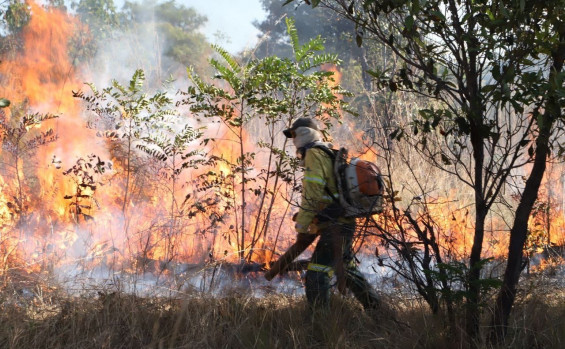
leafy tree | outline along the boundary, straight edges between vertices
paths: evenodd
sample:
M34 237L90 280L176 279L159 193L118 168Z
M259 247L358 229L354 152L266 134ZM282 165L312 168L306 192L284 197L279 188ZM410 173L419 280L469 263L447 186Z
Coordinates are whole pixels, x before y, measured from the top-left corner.
M87 109L93 113L89 126L100 130L98 134L116 145L112 147L120 168L124 168L124 191L122 197L122 210L125 214L131 203L133 193L139 190L136 177L143 174L142 168L144 160L135 149L139 149L159 161L166 161L171 157L175 159L180 156L184 156L186 161L174 165L169 171L168 179L174 179L178 176L179 168L185 168L191 166L190 159L195 153L190 152L185 154L187 150L187 144L200 134L190 127L186 126L178 133L171 128L175 121L170 118L178 118L177 112L172 106L174 101L164 92L157 92L148 97L144 84L145 78L144 70L137 70L127 85L123 85L116 80L112 81L111 86L99 91L93 84L89 84L92 94L86 94L81 91L75 92L74 96L83 100Z
M319 118L329 129L333 119L339 118L339 109L346 109L346 104L338 95L348 94L338 86L332 86L332 72L318 70L322 64L339 62L336 55L320 53L324 51L323 40L319 37L300 44L294 21L287 17L286 24L293 51L292 59L272 56L242 64L237 61L224 50L216 46L225 63L212 59L211 63L217 72L216 76L226 87L206 83L191 71L189 75L195 85L188 88L186 102L194 113L210 118L218 118L235 137L238 149L238 155L234 162L224 157L217 160L227 162L239 185L239 197L237 198L238 224L235 228L240 258L249 260L252 256L256 244L260 238L266 239L271 219L271 211L277 197L281 191L281 184L293 182L293 174L296 169L296 163L291 162L285 150L286 138L281 146L278 139L282 138L279 132L282 127L289 127L295 118L307 116ZM259 171L259 176L254 176L256 154L248 150L244 142L245 133L254 123L265 126L266 136L258 132L254 135L258 145L267 151L267 164L264 171ZM249 192L259 199L257 211L251 212L247 207L251 201ZM253 213L255 222L252 226L248 222L249 214ZM258 187L253 187L253 183L258 183Z
M512 173L526 162L534 162L522 194L522 199L515 213L516 219L512 230L509 258L510 275L505 276L502 299L511 299L519 273L518 265L527 229L527 220L543 175L553 128L561 115L561 100L558 96L561 89L562 48L561 29L556 23L561 17L562 4L557 2L547 5L559 9L554 15L543 6L525 1L381 1L349 0L321 1L309 1L313 7L320 5L330 8L355 24L357 41L361 43L374 40L389 47L403 62L395 71L375 70L371 72L379 86L395 91L409 91L440 102L437 107L421 110L418 118L413 121L410 132L420 137L417 149L422 149L432 163L457 177L474 191L475 229L467 276L467 333L474 344L479 334L480 281L486 217ZM398 129L392 135L394 139L407 138L408 132ZM512 303L507 302L505 306L508 314ZM439 147L428 147L433 140ZM532 10L540 16L533 19ZM549 12L553 15L540 15Z
M354 24L342 18L332 11L322 8L310 9L306 6L283 6L286 0L262 0L263 9L268 13L265 19L255 25L267 39L262 40L252 53L258 57L265 57L275 55L282 57L292 57L292 47L289 43L284 17L292 17L299 33L306 40L315 38L319 35L324 39L326 50L338 54L342 62L341 69L347 69L353 65L361 66L362 81L365 89L370 89L370 76L365 72L370 68L367 61L370 57L369 52L373 50L367 46L359 46L355 44L354 29ZM355 84L351 84L348 89L356 88Z
M340 79L340 84L353 93L355 97L350 100L351 105L361 116L366 114L367 118L359 118L354 120L356 126L367 131L367 142L376 141L369 136L375 134L369 130L375 127L375 122L380 123L379 127L389 128L400 121L393 118L407 112L400 107L406 106L406 102L414 103L393 92L380 90L377 94L373 89L372 78L370 74L371 68L380 67L381 70L395 70L400 63L390 49L373 41L367 41L362 45L358 45L354 23L349 21L330 9L321 6L311 9L306 5L298 2L283 7L285 0L262 0L263 7L267 14L264 20L255 24L264 37L252 53L258 57L273 55L288 57L292 55L284 22L284 18L288 16L293 18L298 31L305 40L321 36L325 41L326 51L337 53L342 62L339 67ZM411 108L405 107L408 112Z
M2 149L0 156L2 166L0 169L4 179L13 181L13 185L6 192L7 196L11 197L11 201L6 203L12 214L12 219L16 222L16 226L23 230L27 224L31 213L30 208L30 197L29 193L32 174L30 174L34 164L33 158L39 148L56 140L57 136L52 128L38 128L47 122L58 117L57 115L25 112L26 106L12 106L12 113L9 121L2 109L0 109L0 138ZM6 107L9 103L3 103Z
M73 2L70 7L75 11L80 20L87 25L91 35L99 40L105 40L109 38L113 30L116 30L119 23L119 16L113 0L80 0L77 2Z
M171 262L176 255L176 237L182 230L183 217L193 217L189 210L198 207L200 203L196 202L191 206L186 206L190 195L186 195L182 203L177 200L181 188L180 183L184 172L188 169L194 169L206 162L201 153L196 147L197 141L202 135L201 130L192 127L173 109L163 110L163 118L158 119L151 123L147 136L141 138L141 142L136 147L157 160L159 177L166 184L170 202L168 231L166 235L166 263ZM167 99L164 103L172 105L172 99Z
M71 9L74 10L83 25L76 28L70 41L70 56L75 59L74 63L84 62L88 62L95 56L100 44L104 44L114 36L119 28L119 16L113 0L80 0L71 2ZM52 6L57 6L54 2Z
M385 178L391 178L386 187L388 203L382 213L369 219L365 219L356 233L360 240L378 244L374 251L379 265L399 276L406 282L407 286L421 296L430 309L447 328L448 335L454 339L460 336L461 320L458 315L468 294L467 276L469 271L468 267L464 261L468 256L463 247L468 224L471 219L466 201L460 197L454 198L441 193L443 189L447 190L459 184L432 164L425 162L410 143L402 142L392 145L387 138L388 128L382 127L383 119L377 123L371 137L379 165ZM500 283L498 279L482 278L479 282L479 287L482 294L490 295ZM480 262L484 265L489 264L493 258L486 258ZM487 305L483 300L480 305Z
M162 106L158 98L148 98L142 89L144 78L143 71L137 71L133 76L128 85L124 86L114 80L111 86L100 91L93 84L89 84L92 94L86 94L82 91L74 92L74 97L82 99L85 103L86 109L94 113L88 125L101 131L98 135L107 138L111 144L116 143L111 147L116 156L119 167L124 169L124 181L122 199L122 211L125 215L131 203L132 193L140 189L135 186L138 180L134 177L143 173L140 169L142 161L135 151L136 143L143 137L141 133L146 128L148 123L152 122Z
M502 287L495 304L492 321L491 342L500 342L504 340L508 329L508 320L516 295L524 249L528 235L528 220L533 210L542 180L546 170L548 158L552 155L552 148L561 135L565 102L564 94L565 32L563 21L565 14L565 2L558 0L539 3L535 1L509 2L506 10L496 13L497 20L512 25L513 32L511 38L522 40L521 45L529 54L521 63L530 66L528 59L535 59L537 71L517 70L524 75L525 85L519 87L526 94L530 94L535 97L535 108L531 115L537 126L535 144L530 154L534 159L532 168L525 184L510 233L508 260ZM559 156L565 152L561 143L557 143Z
M11 0L5 12L4 16L8 29L12 33L16 33L22 29L28 23L31 18L31 12L29 6L24 2L16 0Z
M202 164L204 160L196 149L195 144L202 134L200 129L191 127L189 119L182 117L173 99L165 92L156 92L148 94L143 69L135 72L126 86L114 80L110 86L100 91L93 84L89 84L92 93L75 92L74 96L83 100L87 109L93 113L89 123L90 127L98 129L100 136L106 138L111 146L116 168L123 169L122 184L123 192L121 200L122 211L126 218L130 207L147 197L145 192L160 186L164 188L166 195L165 199L170 205L167 209L167 221L163 238L166 244L166 262L170 262L175 256L175 237L184 230L179 224L183 217L193 218L194 214L188 211L194 208L196 204L191 201L178 202L180 187L179 182L184 171ZM146 184L151 173L158 175L153 180L153 186ZM78 168L68 170L74 173L79 170L80 180L84 177ZM183 206L188 202L194 204L186 210Z
M85 26L78 29L72 39L72 56L76 56L79 61L95 64L99 63L92 60L96 53L108 54L103 47L132 53L126 58L135 63L133 69L142 68L151 80L158 84L166 80L163 76L179 72L186 66L193 65L199 68L206 66L206 58L211 52L204 35L199 31L207 18L199 14L192 8L184 6L173 0L164 1L148 0L141 2L126 1L121 9L117 9L114 0L80 0L72 2L71 7ZM123 47L124 41L130 47Z

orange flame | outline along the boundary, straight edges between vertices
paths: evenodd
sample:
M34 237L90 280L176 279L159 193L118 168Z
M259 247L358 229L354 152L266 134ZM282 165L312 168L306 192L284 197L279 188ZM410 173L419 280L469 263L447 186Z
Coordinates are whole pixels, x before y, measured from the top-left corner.
M252 136L244 133L242 141L224 128L207 130L222 135L209 152L227 162L218 161L210 180L222 184L209 191L196 186L198 176L206 174L204 170L185 171L178 181L182 189L174 192L161 181L139 196L147 195L148 199L130 200L127 214L122 211L125 166L114 158L114 170L108 174L113 179L95 190L96 200L89 200L87 212L96 217L94 221L77 221L75 210L74 219L65 195L75 192L77 185L61 174L61 168L68 169L80 158L93 153L105 159L113 158L104 142L95 142L94 132L85 127L80 106L72 96L72 91L80 88L78 73L68 55L68 42L77 30L85 30L75 18L56 9L47 10L30 1L31 20L21 33L23 48L14 58L3 57L0 66L0 96L9 98L15 106L22 105L36 112L54 112L60 115L59 119L49 122L59 137L57 141L40 147L35 157L39 163L35 175L39 182L20 195L31 207L27 222L13 223L12 197L7 193L13 192L18 178L32 177L24 169L22 159L18 160L18 173L0 176L0 248L3 254L16 256L16 250L25 255L17 257L29 262L28 270L34 271L46 264L48 250L55 257L68 260L59 263L70 263L69 259L84 259L85 252L91 260L116 268L145 269L150 262L161 261L164 266L173 260L200 261L209 254L216 258L237 258L239 246L235 231L240 230L242 193L241 173L227 164L236 164L241 151L239 141L243 142L244 151L256 151ZM446 203L455 201L448 197L445 204L429 205L430 213L440 227L442 244L449 245L457 256L467 256L472 243L473 230L471 214L464 208L467 203L455 208ZM282 231L278 242L290 243L295 236L290 224L281 224L289 214L285 201L278 198L271 217L259 216L259 199L247 189L244 209L246 240L245 249L249 249L249 243L254 231L260 231L261 219L268 219ZM503 256L507 245L507 227L493 217L487 254ZM255 236L255 245L260 247L253 255L256 262L271 260L272 251L269 247L274 241L275 235ZM562 206L551 218L551 242L564 243L565 223ZM192 194L191 201L194 205L216 205L213 214L207 211L189 210L178 203L186 201L187 193ZM349 123L353 140L362 143L363 131L355 131L355 124ZM342 76L336 66L323 66L334 73L335 86L340 83ZM273 170L259 168L245 174L257 181L261 170ZM376 161L376 152L365 152L364 159ZM225 200L224 205L219 205L220 200ZM195 211L195 217L187 217Z

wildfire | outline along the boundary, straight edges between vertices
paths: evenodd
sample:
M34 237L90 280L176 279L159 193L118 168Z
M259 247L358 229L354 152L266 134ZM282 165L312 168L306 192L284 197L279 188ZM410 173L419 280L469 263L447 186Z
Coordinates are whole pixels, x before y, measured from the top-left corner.
M84 110L72 92L83 88L82 80L73 58L69 56L69 43L78 31L87 30L77 19L54 8L46 9L30 1L31 20L18 35L23 45L20 50L0 59L0 96L12 101L12 110L6 110L6 122L14 122L27 113L53 113L60 117L31 125L25 130L33 139L51 127L57 137L36 147L33 155L9 153L3 148L0 155L12 163L13 170L2 169L0 173L0 250L13 260L25 261L28 272L38 271L46 265L71 265L77 261L103 264L107 267L142 272L157 264L162 271L175 261L192 262L222 259L238 260L242 253L257 262L270 261L276 240L279 249L295 237L290 224L283 224L293 210L271 182L260 182L271 168L248 169L241 161L242 152L256 153L259 161L262 155L253 140L254 134L243 133L239 136L222 126L206 131L220 140L204 149L217 159L215 168L203 168L182 172L174 186L163 174L163 168L143 168L149 174L132 179L127 176L127 165L117 157L109 142L96 137L95 131L86 127ZM430 213L438 224L444 244L452 247L458 256L466 256L472 244L472 215L464 206L453 208L446 204L430 205ZM506 243L504 224L497 222L493 224L491 251L494 256L504 255ZM552 217L550 242L564 242L564 221L561 207ZM324 66L324 70L333 71L335 87L341 82L341 72L334 66ZM352 138L363 145L363 131L352 132ZM364 159L376 161L376 152L362 151ZM0 271L6 270L10 262L6 256ZM243 176L260 191L245 185ZM89 170L98 166L100 171L94 175ZM349 129L355 130L353 122L347 121Z

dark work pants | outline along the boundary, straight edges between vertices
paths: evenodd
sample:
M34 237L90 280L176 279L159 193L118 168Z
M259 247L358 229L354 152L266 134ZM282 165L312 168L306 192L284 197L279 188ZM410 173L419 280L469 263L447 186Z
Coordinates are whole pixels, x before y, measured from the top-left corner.
M379 305L379 301L378 296L358 269L355 262L352 248L353 236L355 229L355 224L348 224L334 223L329 228L324 230L321 234L312 256L306 275L306 294L309 304L314 307L323 307L328 305L329 301L331 276L338 270L340 270L338 263L342 263L345 286L350 290L365 309L376 309Z

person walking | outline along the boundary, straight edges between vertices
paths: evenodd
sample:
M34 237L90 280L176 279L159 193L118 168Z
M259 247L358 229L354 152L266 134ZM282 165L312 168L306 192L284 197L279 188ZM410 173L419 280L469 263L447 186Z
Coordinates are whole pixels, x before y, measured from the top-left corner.
M331 148L331 144L322 141L322 135L315 121L309 118L299 118L292 124L290 128L283 131L285 136L292 139L300 163L304 168L303 187L301 201L298 213L294 217L297 236L296 245L307 246L320 236L307 268L305 285L307 301L312 308L328 307L330 295L331 279L336 275L338 290L343 293L348 288L365 309L376 309L380 306L379 298L357 267L352 247L354 234L356 226L355 218L347 218L343 216L343 210L339 204L337 186L333 168L333 160L326 150ZM294 259L296 254L289 258Z

